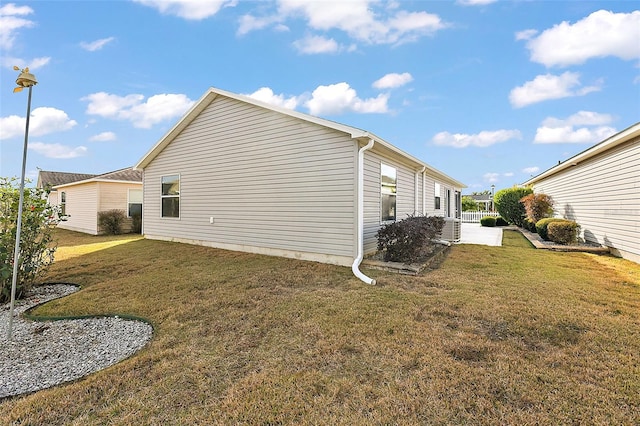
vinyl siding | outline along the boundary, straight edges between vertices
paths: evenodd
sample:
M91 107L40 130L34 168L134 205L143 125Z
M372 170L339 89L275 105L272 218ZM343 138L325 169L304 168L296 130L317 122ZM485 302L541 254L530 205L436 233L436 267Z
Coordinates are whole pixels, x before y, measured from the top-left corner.
M401 220L414 213L415 203L415 170L404 165L397 160L386 157L374 151L365 151L364 166L364 233L363 237L365 254L372 253L377 250L377 240L376 236L378 229L382 226L381 219L381 163L395 167L397 172L396 203L396 220Z
M98 200L98 212L113 210L122 210L126 217L128 209L128 189L142 189L142 183L138 184L132 184L120 182L97 182ZM122 231L126 233L131 231L132 222L132 218L126 218L123 224Z
M66 213L68 216L67 220L59 223L58 227L71 230L88 233L94 235L98 234L97 223L97 211L98 199L97 182L89 183L65 187L58 189L58 198L62 192L66 192Z
M636 138L586 161L535 183L534 188L535 193L544 193L551 196L555 203L555 215L577 221L581 228L582 235L585 240L599 243L616 249L624 256L640 262L640 139Z
M347 134L225 97L219 96L145 168L143 225L145 234L151 238L172 239L221 247L232 247L249 251L263 252L268 249L289 251L286 255L310 253L331 257L333 263L348 264L355 254L355 175L357 145ZM161 176L180 174L180 218L160 218ZM345 258L336 263L335 258Z

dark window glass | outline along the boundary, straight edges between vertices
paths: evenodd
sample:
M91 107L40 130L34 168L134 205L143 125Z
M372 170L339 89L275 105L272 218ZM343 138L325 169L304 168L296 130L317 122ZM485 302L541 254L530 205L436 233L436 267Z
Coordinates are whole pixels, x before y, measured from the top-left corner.
M397 172L396 168L381 163L381 221L396 221L396 203L397 181Z

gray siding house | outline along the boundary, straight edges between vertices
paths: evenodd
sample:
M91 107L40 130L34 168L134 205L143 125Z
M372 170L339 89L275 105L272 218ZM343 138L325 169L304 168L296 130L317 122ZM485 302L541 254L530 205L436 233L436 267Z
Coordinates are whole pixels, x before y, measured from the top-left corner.
M574 220L581 226L581 232L584 240L598 243L610 248L613 253L624 258L640 263L640 122L616 134L573 157L526 181L523 185L532 185L535 192L548 194L554 199L556 216Z
M173 128L136 164L135 168L144 171L143 232L147 238L198 244L225 249L280 256L351 266L355 275L366 282L372 282L358 270L363 255L376 250L376 232L382 224L414 214L444 215L450 218L446 237L459 238L458 201L463 184L409 155L369 132L295 111L270 105L245 96L211 88Z

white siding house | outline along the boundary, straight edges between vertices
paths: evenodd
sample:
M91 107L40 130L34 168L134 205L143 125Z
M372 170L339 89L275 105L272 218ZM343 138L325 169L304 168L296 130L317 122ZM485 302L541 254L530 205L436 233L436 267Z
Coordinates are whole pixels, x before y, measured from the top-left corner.
M587 241L595 242L609 247L614 254L640 263L640 122L614 135L579 154L527 181L524 185L533 185L534 192L548 194L554 199L556 216L574 220L580 225L583 238Z
M411 213L435 213L423 207L424 183L436 181L458 192L464 185L366 131L264 103L248 97L210 88L194 106L134 167L144 171L144 195L143 232L147 238L184 242L234 250L304 259L354 267L354 274L363 254L376 250L375 232L385 221L401 219Z
M53 172L41 172L37 185L43 187L52 185L52 190L49 196L49 204L60 206L64 220L58 223L58 227L75 231L96 235L102 232L98 224L98 212L110 210L123 210L127 218L122 231L127 232L131 230L132 222L131 213L142 209L142 173L128 168L99 175L75 175L79 180L72 180L72 174ZM56 180L60 181L62 179L69 182L55 184Z

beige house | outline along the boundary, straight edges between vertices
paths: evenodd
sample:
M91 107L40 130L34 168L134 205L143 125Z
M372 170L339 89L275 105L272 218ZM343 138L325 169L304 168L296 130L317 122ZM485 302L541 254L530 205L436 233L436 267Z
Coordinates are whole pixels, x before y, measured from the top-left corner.
M98 212L116 209L124 211L127 217L123 231L126 232L131 231L133 215L142 213L142 172L127 168L99 175L92 175L44 171L39 171L38 187L52 187L49 196L49 204L60 206L64 220L59 223L57 227L96 235L102 232L98 225Z
M245 96L211 88L161 140L134 167L144 171L144 195L143 232L147 238L191 243L233 250L281 256L351 266L358 277L370 282L358 269L362 256L376 249L376 232L383 223L399 220L413 213L446 216L448 220L443 238L459 240L460 192L464 185L367 131L264 103Z
M526 181L523 185L533 185L534 192L548 194L554 199L556 216L574 220L580 225L583 238L587 241L595 242L609 247L614 254L640 263L640 122L616 134L575 156Z

